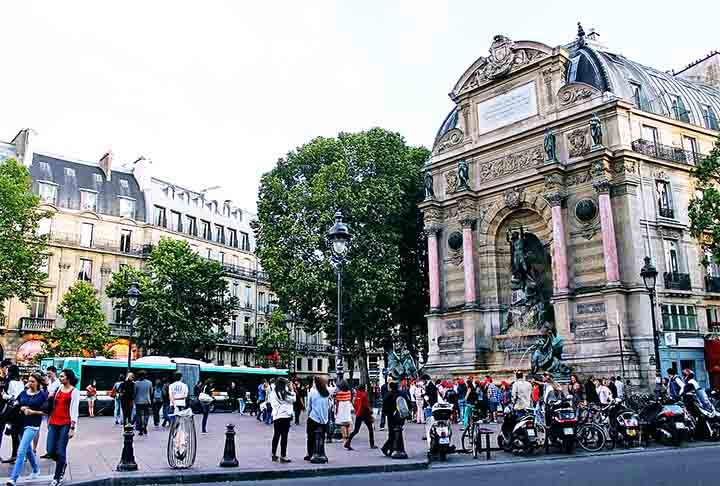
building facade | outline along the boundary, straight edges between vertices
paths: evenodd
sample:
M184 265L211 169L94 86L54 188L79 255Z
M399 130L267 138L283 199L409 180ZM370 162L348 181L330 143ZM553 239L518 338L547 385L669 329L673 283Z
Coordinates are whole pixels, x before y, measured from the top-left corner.
M104 294L113 272L125 265L140 267L161 238L185 240L202 257L218 261L223 267L230 294L239 298L241 307L225 329L227 337L205 357L219 364L255 366L256 339L277 303L267 276L262 270L254 253L255 243L250 223L255 216L228 201L217 201L209 196L209 191L191 190L153 176L151 161L142 157L125 167L117 167L110 152L96 162L77 161L33 152L32 145L34 133L23 129L11 143L0 144L0 158L15 157L28 167L33 181L31 189L41 197L41 208L52 216L41 221L39 231L49 236L46 269L48 277L41 293L33 298L29 305L13 300L7 302L2 320L4 334L0 337L1 355L28 363L41 349L45 334L57 326L65 325L56 310L66 291L78 280L85 280L95 287L116 341L112 348L118 358L127 356L129 327L123 315L114 309L114 303ZM308 360L304 367L310 371L327 373L332 350L323 344L323 337L294 330L298 355Z
M715 53L675 74L643 66L601 46L595 33L586 36L581 28L575 42L554 48L538 42L515 42L503 36L494 37L488 56L479 57L462 75L449 94L455 105L437 134L426 180L426 200L422 203L428 240L431 309L428 314L429 370L439 373L512 373L517 369L550 369L597 376L624 375L642 386L654 382L655 370L650 302L639 272L648 256L660 272L656 289L661 367L692 368L705 384L709 369L720 364L720 357L707 352L720 323L720 281L716 265L702 266L702 249L689 233L688 203L695 192L690 170L711 149L719 134L720 86L716 73L720 55ZM541 303L545 295L548 308L528 305L532 298Z

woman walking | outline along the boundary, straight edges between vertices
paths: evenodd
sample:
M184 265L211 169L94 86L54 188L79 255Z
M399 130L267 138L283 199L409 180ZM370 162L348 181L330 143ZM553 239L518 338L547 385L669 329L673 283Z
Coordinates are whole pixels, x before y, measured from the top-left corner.
M289 431L293 414L293 405L296 400L296 396L294 388L285 377L279 377L274 388L270 393L269 401L272 407L273 430L272 445L272 462L290 463L291 461L287 456L287 448ZM277 451L278 442L280 442L281 453L279 459L276 453Z
M86 388L86 394L88 409L88 414L90 418L94 417L94 405L97 395L96 381L94 379Z
M202 414L201 433L207 433L207 424L209 415L210 405L212 402L212 390L213 386L209 378L202 384L199 382L195 389L195 393L200 404Z
M28 379L27 390L22 391L18 399L22 421L23 430L18 452L18 456L9 478L5 485L10 486L15 486L24 466L25 460L27 457L32 469L32 473L25 479L30 480L38 479L39 474L39 468L35 453L32 447L32 443L39 431L43 413L41 409L47 400L48 394L40 388L43 382L42 376L37 373L33 373Z
M362 384L358 386L354 402L355 416L356 416L354 429L345 442L344 447L349 450L353 450L351 446L352 439L358 434L363 423L365 424L368 430L370 449L376 449L377 447L374 442L373 415L369 400L366 391L366 386Z
M307 441L306 446L307 454L304 458L305 461L310 461L315 451L315 431L319 428L321 433L320 440L324 442L329 419L330 403L329 397L330 393L327 387L327 378L318 375L314 379L315 387L309 391L307 405Z
M127 373L125 381L120 385L120 400L123 419L123 423L125 426L133 424L133 409L135 394L134 373Z
M348 383L344 380L339 384L337 393L335 395L335 421L340 427L343 443L347 443L350 432L350 427L352 423L352 413L353 409L352 402L352 394Z
M24 383L20 379L20 373L18 365L10 365L7 371L7 391L3 398L4 398L11 404L18 399L20 395L25 389ZM20 437L22 434L22 416L17 416L8 422L12 445L12 452L10 458L2 461L4 463L14 463L16 460L20 443Z
M59 376L61 387L55 394L53 410L48 421L48 432L47 447L48 453L56 462L55 471L50 486L57 486L63 481L67 461L66 457L68 441L74 436L77 423L80 397L80 393L75 387L78 381L73 371L69 369L64 369Z

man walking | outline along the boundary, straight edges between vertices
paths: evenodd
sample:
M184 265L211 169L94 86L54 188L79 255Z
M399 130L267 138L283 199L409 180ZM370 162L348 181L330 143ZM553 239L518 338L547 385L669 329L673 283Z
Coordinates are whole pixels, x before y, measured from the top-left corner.
M388 376L385 383L381 386L380 394L381 398L384 404L384 402L389 393L390 384L394 382L391 376ZM383 411L381 409L381 417L379 430L384 430L385 428L386 417Z
M135 401L137 421L137 426L140 436L147 434L147 426L149 419L150 412L152 404L152 383L147 379L145 371L141 370L138 374L138 380L135 384Z
M171 421L175 420L174 414L185 409L187 405L187 401L189 392L188 386L182 382L182 373L176 372L173 376L174 382L169 387L169 395L171 411L172 414Z
M121 425L123 421L122 413L121 396L121 388L124 381L124 375L119 375L118 380L114 384L111 390L110 394L114 399L114 417L116 425Z
M486 391L487 395L489 412L489 421L492 423L497 421L496 414L502 397L499 388L493 383L491 375L486 377L487 387Z

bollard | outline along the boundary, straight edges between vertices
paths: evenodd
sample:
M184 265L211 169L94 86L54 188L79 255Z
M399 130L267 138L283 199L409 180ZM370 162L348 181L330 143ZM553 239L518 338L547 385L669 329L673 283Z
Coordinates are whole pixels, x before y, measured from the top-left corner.
M129 424L124 427L123 438L123 446L120 463L117 465L116 470L120 472L137 471L138 467L134 457L133 443L134 435L133 425Z
M315 438L313 452L310 462L314 464L323 464L329 462L325 452L325 440L323 436L323 425L318 425L315 429Z
M408 456L405 450L403 434L403 430L404 420L401 420L396 423L392 425L394 435L393 440L393 451L390 458L397 459L407 459Z
M233 424L227 424L226 427L223 457L219 465L221 467L238 467L239 463L236 456L235 441L235 432Z

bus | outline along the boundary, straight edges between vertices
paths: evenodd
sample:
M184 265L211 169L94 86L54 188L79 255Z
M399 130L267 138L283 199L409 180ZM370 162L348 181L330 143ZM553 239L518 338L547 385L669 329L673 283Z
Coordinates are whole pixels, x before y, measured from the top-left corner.
M263 380L288 375L288 369L218 365L188 358L175 358L160 356L147 356L132 361L131 371L136 373L142 370L154 384L158 379L171 381L173 373L180 372L183 376L182 380L188 387L192 399L195 385L208 379L213 383L213 401L210 405L211 411L231 409L231 404L227 392L231 382L235 382L237 387L253 394ZM42 359L40 367L43 374L51 364L59 370L70 369L77 375L81 399L80 405L82 414L87 414L86 389L94 380L97 390L95 409L95 415L113 415L114 400L110 395L110 391L119 378L125 374L127 369L127 360L121 359L70 357L63 358L48 358Z

